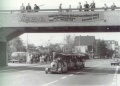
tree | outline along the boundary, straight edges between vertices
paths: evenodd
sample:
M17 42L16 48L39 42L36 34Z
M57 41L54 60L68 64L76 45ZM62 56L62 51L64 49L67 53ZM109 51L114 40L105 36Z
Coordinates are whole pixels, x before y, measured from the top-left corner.
M73 37L69 34L65 36L64 40L66 44L68 44L73 45L74 41L74 37Z
M8 56L10 57L13 52L25 52L26 50L25 46L24 46L22 41L21 38L17 37L13 39L14 40L9 41L8 46Z
M49 53L52 54L54 52L61 53L62 51L62 50L59 44L51 44L49 47Z
M115 52L114 50L109 50L108 48L107 52L107 56L108 58L112 58L112 57Z
M28 44L27 48L28 50L28 52L34 52L32 51L36 50L36 48L34 44Z
M104 40L100 40L96 45L97 51L97 55L101 57L99 58L105 58L106 55L107 57L107 50L108 52L107 46Z
M74 44L74 37L73 37L70 35L66 35L64 39L65 43L65 47L64 45L65 49L66 50L66 48L68 52L66 53L70 52L68 53L72 53L73 52ZM65 51L65 52L66 52L66 51Z
M52 55L53 52L61 53L62 51L62 50L59 44L55 43L57 44L51 44L48 46L42 47L44 46L39 46L39 52L43 54L47 54Z

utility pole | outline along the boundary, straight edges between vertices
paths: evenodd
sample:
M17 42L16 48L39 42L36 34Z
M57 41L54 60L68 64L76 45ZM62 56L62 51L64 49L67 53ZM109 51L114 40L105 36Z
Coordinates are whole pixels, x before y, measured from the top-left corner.
M28 32L27 34L27 42L26 49L28 53Z
M28 34L27 32L27 37L26 46L27 58L26 56L26 61L27 63L29 59L28 48Z
M79 38L79 55L81 51L80 46L80 35Z
M93 44L92 46L92 60L93 58Z

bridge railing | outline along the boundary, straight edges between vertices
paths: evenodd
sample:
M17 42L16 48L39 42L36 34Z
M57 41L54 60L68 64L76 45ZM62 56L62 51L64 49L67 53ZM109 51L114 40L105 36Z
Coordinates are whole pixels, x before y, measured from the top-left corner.
M81 12L85 11L89 12L87 11L106 11L111 10L112 11L116 10L120 10L120 7L116 7L112 8L110 7L106 8L102 7L103 8L84 8L80 9L76 8L67 9L69 8L65 9L47 9L33 10L0 10L0 13L27 13L40 12L70 12L77 11ZM79 11L80 10L82 11Z

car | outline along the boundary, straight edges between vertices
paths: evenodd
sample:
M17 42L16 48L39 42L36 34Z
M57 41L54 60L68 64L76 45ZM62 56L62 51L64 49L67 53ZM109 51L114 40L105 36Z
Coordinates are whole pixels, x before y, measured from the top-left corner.
M119 59L114 59L111 61L111 65L119 65L120 63Z
M10 62L15 63L15 62L19 62L19 60L13 59L11 59Z
M14 52L11 54L10 61L11 62L15 63L13 62L20 62L18 63L25 62L26 62L27 57L27 53L25 52Z

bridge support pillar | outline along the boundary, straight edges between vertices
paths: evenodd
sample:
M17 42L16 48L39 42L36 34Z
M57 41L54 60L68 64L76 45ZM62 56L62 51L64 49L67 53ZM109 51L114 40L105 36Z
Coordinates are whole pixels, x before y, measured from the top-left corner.
M8 61L7 56L7 42L1 42L0 40L0 67L8 66L7 65L7 59Z

